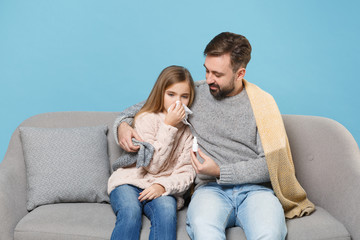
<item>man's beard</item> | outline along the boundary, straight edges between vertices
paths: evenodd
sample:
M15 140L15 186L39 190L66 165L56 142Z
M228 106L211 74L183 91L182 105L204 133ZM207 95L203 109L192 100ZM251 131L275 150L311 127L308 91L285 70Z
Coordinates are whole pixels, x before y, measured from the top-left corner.
M209 88L210 92L216 100L221 100L227 97L230 93L234 91L235 87L234 80L233 78L231 82L230 80L230 85L225 87L222 90L219 85L215 83L209 84ZM216 87L216 90L211 89L210 87Z

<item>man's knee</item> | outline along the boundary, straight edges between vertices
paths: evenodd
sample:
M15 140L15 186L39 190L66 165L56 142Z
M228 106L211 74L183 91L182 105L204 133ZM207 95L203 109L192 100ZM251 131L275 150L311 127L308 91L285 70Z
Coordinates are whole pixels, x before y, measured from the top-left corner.
M188 213L186 222L187 226L187 231L191 239L217 239L215 240L221 239L225 239L225 231L228 219L224 220L224 218L219 216L218 214L214 214L210 213L215 209L208 208L207 212L199 211L192 209L188 209Z
M276 239L277 240L284 240L286 236L287 232L286 226L280 226L280 227L276 229L277 228L271 228L263 229L263 231L253 238L250 239L257 239L272 240Z

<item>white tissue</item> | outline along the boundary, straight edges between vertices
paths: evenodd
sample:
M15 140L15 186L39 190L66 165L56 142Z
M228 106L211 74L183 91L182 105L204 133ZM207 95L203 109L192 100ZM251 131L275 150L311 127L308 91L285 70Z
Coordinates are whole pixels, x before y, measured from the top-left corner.
M193 113L185 104L182 104L184 108L185 112L185 118L181 121L185 124L190 126L190 124L187 120L189 115ZM176 107L179 103L180 105L180 101L176 101ZM167 112L168 110L168 113L172 105L168 108Z

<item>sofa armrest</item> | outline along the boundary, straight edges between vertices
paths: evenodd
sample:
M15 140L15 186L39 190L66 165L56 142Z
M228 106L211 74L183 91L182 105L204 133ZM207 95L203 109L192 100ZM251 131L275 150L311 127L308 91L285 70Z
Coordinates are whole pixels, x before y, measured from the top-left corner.
M360 153L358 145L352 136L344 126L333 120L321 117L305 116L287 115L283 116L286 129L288 135L295 166L296 175L299 181L307 193L309 198L316 205L320 206L325 209L336 218L343 223L351 235L353 239L360 239L360 210L359 206L360 192L359 184L360 182Z
M11 138L8 149L3 160L0 164L0 235L0 239L5 240L9 240L14 238L14 230L18 222L28 213L26 209L26 173L20 141L19 133L17 129Z

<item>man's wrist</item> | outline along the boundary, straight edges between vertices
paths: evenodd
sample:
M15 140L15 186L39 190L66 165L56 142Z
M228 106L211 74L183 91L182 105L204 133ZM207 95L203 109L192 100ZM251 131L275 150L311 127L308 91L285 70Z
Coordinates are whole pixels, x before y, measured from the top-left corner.
M131 125L126 122L124 121L120 123L118 127L120 127L118 128L128 126Z
M131 126L133 122L133 118L123 118L125 119L121 120L120 125L123 123L127 123L130 127Z

